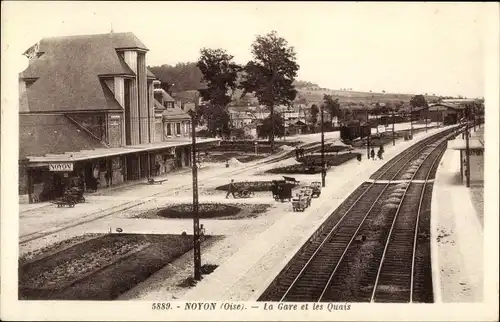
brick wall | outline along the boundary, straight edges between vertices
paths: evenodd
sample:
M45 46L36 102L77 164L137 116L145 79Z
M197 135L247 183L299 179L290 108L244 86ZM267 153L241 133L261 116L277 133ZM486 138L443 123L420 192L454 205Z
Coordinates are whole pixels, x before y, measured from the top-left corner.
M24 162L20 162L19 165L19 182L18 186L19 190L19 195L23 195L28 193L28 183L27 168L25 163Z
M106 126L105 121L106 123L105 114L103 113L73 113L67 115L70 117L102 141L106 141L106 132L105 130Z

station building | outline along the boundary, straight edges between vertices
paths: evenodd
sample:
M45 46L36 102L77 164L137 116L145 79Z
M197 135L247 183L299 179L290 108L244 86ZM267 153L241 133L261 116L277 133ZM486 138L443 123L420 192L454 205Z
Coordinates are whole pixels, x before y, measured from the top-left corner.
M55 198L78 180L84 181L88 189L118 185L131 180L137 180L190 166L191 144L191 120L189 115L175 104L174 100L163 90L155 89L155 77L146 67L147 47L132 33L111 33L105 34L44 38L23 54L29 58L29 65L19 76L20 107L19 112L20 147L19 154L19 195L28 194L30 202ZM218 143L218 139L197 139L199 147Z

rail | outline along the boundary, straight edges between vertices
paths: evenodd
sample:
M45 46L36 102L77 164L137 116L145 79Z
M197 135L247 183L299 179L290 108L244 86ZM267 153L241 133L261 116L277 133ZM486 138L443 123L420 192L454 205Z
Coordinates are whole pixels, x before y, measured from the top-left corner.
M354 202L333 227L314 252L310 257L281 297L280 301L285 300L297 283L304 275L316 257L330 239L332 235L337 229L339 225L343 223L345 218L351 213L351 211L376 183L376 179ZM412 158L427 148L426 143L437 138L435 137L450 135L445 131L434 135L420 142L414 146L407 149L406 153L403 154L392 163L393 167L397 165L402 160L405 162L401 165L399 165L399 169L392 177L393 180L404 168ZM370 207L363 217L357 228L351 237L329 278L320 295L318 301L322 299L331 282L331 281L351 244L356 237L357 233L379 199L390 184L390 182L385 185L383 190L379 193L377 197L372 203ZM377 178L381 177L391 169L392 167L387 167ZM409 156L411 157L408 160L403 160Z

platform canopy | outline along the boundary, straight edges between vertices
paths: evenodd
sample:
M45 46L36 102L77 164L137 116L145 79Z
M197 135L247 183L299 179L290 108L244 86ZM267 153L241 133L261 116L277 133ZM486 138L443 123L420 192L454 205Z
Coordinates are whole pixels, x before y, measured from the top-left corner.
M133 153L138 153L152 151L162 149L179 147L191 145L191 138L184 138L186 139L173 140L148 144L143 144L134 146L130 146L111 148L98 148L90 150L82 150L75 152L69 152L58 154L47 154L43 156L28 156L27 158L30 163L66 162L73 162L121 155ZM197 138L196 141L197 145L209 143L215 143L220 141L220 139L206 138L207 139Z

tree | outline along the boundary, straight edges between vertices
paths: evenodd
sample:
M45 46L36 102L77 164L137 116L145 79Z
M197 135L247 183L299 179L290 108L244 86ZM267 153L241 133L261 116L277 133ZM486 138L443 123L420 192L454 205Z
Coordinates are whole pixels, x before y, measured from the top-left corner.
M297 92L293 84L299 68L299 66L296 62L296 54L294 48L288 44L284 38L280 37L274 31L264 36L258 36L252 46L253 59L244 67L245 77L241 84L243 91L242 97L247 93L254 93L260 104L269 108L271 118L274 118L274 107L281 104L289 106L296 97ZM274 153L274 127L272 127L270 136L271 150Z
M318 121L318 117L319 109L317 105L315 104L314 103L311 107L310 112L311 116L310 118L311 126L313 130L313 132L315 132L315 128Z
M284 123L284 119L279 114L274 116L275 117L271 119L271 115L264 119L262 125L258 127L258 136L264 138L269 138L270 141L272 135L278 135L276 136L281 137L284 135L285 131ZM274 120L274 127L273 124L272 119ZM273 131L274 128L274 133Z
M410 105L415 108L418 107L427 107L428 105L426 100L424 96L420 94L413 96L410 100Z
M202 118L206 121L208 133L213 137L216 136L227 136L230 132L229 124L230 118L229 113L224 109L219 108L212 105L201 105L198 109L195 117L198 120Z
M203 100L208 105L205 109L203 115L207 122L208 129L212 135L221 134L227 134L229 126L229 114L227 110L227 105L231 102L233 93L237 87L237 81L238 72L242 69L239 65L233 62L233 56L229 55L224 49L210 49L204 48L200 50L201 56L196 65L202 73L202 80L205 84L207 88L198 90Z
M341 110L338 97L335 99L330 95L325 94L323 97L324 103L324 107L329 113L333 123L333 118L336 117L340 118L341 114Z
M178 92L188 90L196 90L200 87L202 79L202 73L196 65L196 62L188 62L184 63L179 63L174 66L165 64L160 66L156 66L148 67L158 79L162 81L162 84L166 84L167 88L163 88L168 92Z

